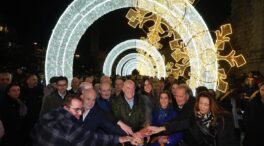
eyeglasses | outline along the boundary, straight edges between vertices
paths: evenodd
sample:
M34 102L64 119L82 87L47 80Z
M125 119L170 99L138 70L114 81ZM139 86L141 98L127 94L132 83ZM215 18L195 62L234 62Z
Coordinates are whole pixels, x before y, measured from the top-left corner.
M75 112L79 113L83 113L84 112L84 108L74 108L70 106L69 107L69 108L74 110Z

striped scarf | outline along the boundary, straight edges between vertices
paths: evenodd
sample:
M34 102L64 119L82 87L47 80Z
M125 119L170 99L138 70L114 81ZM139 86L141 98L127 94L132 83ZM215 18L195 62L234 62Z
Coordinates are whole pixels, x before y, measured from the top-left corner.
M210 124L211 123L213 119L213 116L210 111L208 114L202 114L198 112L197 114L197 118L200 123L208 128L209 128Z

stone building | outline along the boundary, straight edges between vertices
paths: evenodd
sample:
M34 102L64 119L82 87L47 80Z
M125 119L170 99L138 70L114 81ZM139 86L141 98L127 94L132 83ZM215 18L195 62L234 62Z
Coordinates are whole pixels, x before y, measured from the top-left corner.
M247 61L247 64L240 69L244 72L253 71L260 71L263 75L264 73L264 0L232 0L231 4L232 8L231 12L230 21L232 25L233 30L232 41L233 47L245 56Z

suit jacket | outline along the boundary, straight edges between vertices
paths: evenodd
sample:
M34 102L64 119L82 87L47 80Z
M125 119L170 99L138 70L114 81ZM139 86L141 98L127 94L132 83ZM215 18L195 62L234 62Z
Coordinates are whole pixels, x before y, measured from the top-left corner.
M173 119L169 121L169 122L165 124L166 129L165 133L168 134L169 134L180 131L187 130L189 127L190 118L194 115L193 112L194 105L195 101L193 98L189 98L189 99L182 108L180 108L177 106L176 105L175 110L177 114L177 116Z
M110 121L105 118L105 112L101 110L98 106L95 105L89 112L87 116L85 118L83 122L84 125L86 129L92 132L101 132L110 134L114 134L122 136L127 134L117 125L117 124Z
M51 94L44 98L43 101L42 106L40 112L40 116L41 116L47 113L52 111L53 110L54 110L59 107L62 106L64 99L61 99L63 98L59 95L57 90L55 91Z

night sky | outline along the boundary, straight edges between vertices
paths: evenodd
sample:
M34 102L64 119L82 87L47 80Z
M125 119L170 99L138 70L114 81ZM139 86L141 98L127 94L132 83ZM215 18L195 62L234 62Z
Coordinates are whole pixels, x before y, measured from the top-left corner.
M38 42L38 45L46 49L48 42L49 38L54 27L57 21L63 12L72 1L73 0L37 0L33 1L13 0L1 0L0 19L0 24L9 26L10 32L14 34L14 41L18 42L19 45L24 46L30 46L34 42ZM77 50L79 54L86 56L89 51L89 42L91 35L91 31L95 28L99 29L99 49L103 51L107 50L106 52L117 44L125 40L133 38L137 38L142 34L134 30L127 25L127 19L124 17L128 9L122 9L110 13L102 17L97 21L88 29L79 43ZM218 29L220 25L227 23L231 12L231 0L196 0L194 5L195 7L204 19L208 26L210 30L214 31L214 30ZM81 60L81 64L92 64L88 67L94 67L95 62L84 58ZM22 47L23 49L27 49L27 47Z

